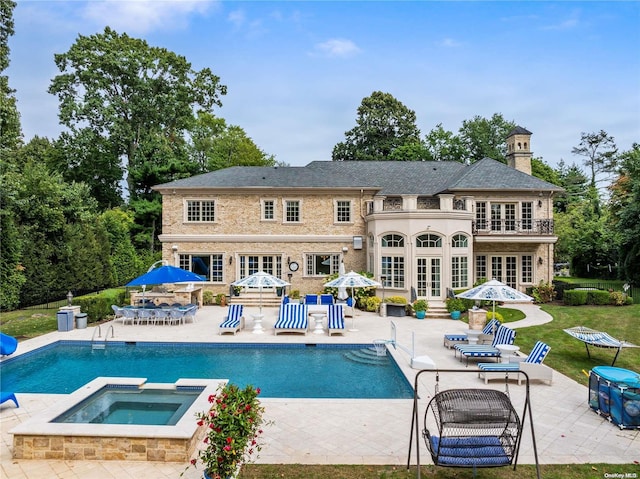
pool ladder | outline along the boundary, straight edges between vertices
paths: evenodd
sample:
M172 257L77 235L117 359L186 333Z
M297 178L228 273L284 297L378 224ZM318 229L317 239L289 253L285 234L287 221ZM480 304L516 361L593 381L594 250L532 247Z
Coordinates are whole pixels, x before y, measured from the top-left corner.
M109 327L107 330L103 341L98 342L95 337L97 332L99 338L101 338L101 328L98 324L93 333L91 341L91 346L92 350L98 349L102 350L106 348L109 332L111 332L111 337L114 338L114 330L113 325L109 325Z

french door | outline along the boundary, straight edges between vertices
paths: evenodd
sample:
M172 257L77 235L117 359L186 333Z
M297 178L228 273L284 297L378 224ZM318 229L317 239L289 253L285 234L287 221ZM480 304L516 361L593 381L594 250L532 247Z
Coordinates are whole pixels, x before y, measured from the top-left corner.
M441 282L442 270L442 257L430 256L432 257L418 257L416 260L416 273L417 297L429 300L439 300L443 298Z

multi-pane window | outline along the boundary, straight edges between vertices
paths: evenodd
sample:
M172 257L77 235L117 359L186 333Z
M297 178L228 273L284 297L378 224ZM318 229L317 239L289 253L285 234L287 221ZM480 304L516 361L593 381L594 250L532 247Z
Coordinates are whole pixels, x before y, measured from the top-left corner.
M275 200L262 200L262 220L275 220Z
M321 276L333 274L339 272L340 256L339 254L308 254L306 257L306 269L305 274L308 276Z
M468 287L468 259L466 256L460 257L453 256L452 259L452 268L451 272L452 276L452 286L454 289Z
M505 281L507 285L513 288L517 287L517 257L512 256L505 257L506 270Z
M521 283L533 283L533 257L529 255L525 255L521 257Z
M492 231L515 231L516 209L516 204L507 203L509 204L491 203L491 227Z
M284 221L288 223L301 221L300 200L285 200L285 216Z
M491 277L486 279L495 279L499 281L503 281L503 258L498 256L491 256Z
M211 200L186 200L186 222L211 222L215 221L215 201Z
M521 210L522 230L531 230L533 226L533 202L523 202L521 205Z
M424 234L416 237L416 248L442 248L442 238L435 234Z
M388 247L392 248L397 247L404 247L404 237L401 235L393 234L389 234L382 237L381 244L382 247Z
M335 204L336 222L347 222L347 223L352 221L351 216L351 201L347 200L338 200Z
M382 256L381 261L381 276L385 276L385 286L397 288L404 288L405 282L405 259L401 256Z
M476 256L476 276L475 278L476 282L483 280L489 279L487 276L487 257L483 255L478 255L480 256Z
M223 254L200 254L179 254L179 263L181 268L192 272L200 276L206 281L217 283L223 283Z
M487 202L476 202L476 222L478 230L487 230Z
M457 234L452 237L452 247L455 248L464 248L468 247L468 237L465 235L461 234Z
M282 257L279 255L240 255L238 258L238 268L240 277L246 277L259 271L263 271L274 276L281 278L282 274Z

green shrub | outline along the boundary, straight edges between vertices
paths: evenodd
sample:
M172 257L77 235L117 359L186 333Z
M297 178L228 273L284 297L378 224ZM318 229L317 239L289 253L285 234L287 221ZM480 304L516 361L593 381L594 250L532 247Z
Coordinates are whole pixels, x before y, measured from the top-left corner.
M555 287L552 283L544 283L542 280L539 285L533 288L531 294L534 299L536 303L548 303L552 301L556 296Z
M212 305L214 302L214 295L212 291L208 290L207 290L203 292L203 304L206 305Z
M414 312L417 311L427 311L429 306L427 301L423 299L419 299L421 300L417 300L412 304L412 308Z
M88 323L102 321L113 314L112 305L116 305L120 306L124 304L125 298L125 289L111 289L100 292L77 297L73 299L72 304L80 306L82 312L87 314Z
M496 319L502 324L504 322L504 318L503 317L500 313L491 311L488 311L486 314L487 321L489 321L495 318Z
M300 299L300 291L296 289L297 290L291 290L289 294L289 298L292 299Z
M384 302L386 303L395 304L402 304L406 305L408 302L406 298L401 296L392 296L385 298Z
M364 298L362 300L364 310L370 312L375 312L379 310L380 305L382 301L379 297L375 296Z
M589 290L587 296L587 304L600 305L606 305L610 304L610 295L609 291L595 290Z
M625 305L633 305L634 303L634 301L632 297L627 295L625 301Z
M565 305L574 306L583 305L587 304L587 291L583 290L565 290L563 296L563 300Z
M223 305L225 302L226 304L226 295L223 293L218 293L215 297L215 304L218 305Z

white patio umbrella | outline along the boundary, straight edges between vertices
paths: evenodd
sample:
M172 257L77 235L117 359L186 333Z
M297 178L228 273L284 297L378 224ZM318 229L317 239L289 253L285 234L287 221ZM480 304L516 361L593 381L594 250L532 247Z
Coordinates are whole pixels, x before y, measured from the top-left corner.
M370 287L377 287L382 285L376 281L353 271L352 271L324 284L324 287L351 288L353 301L355 302L354 290L355 288ZM352 328L348 331L359 331L354 328L355 313L352 317ZM353 306L355 311L355 303Z
M260 297L259 302L260 310L260 314L262 314L262 291L264 287L283 287L291 284L277 277L263 271L259 271L251 275L231 283L234 286L259 288Z
M529 302L535 299L497 280L494 279L456 295L459 298L484 301L489 300L493 302L493 313L495 318L495 308L496 302Z

